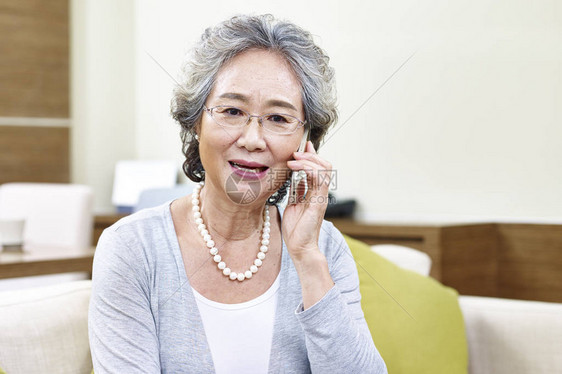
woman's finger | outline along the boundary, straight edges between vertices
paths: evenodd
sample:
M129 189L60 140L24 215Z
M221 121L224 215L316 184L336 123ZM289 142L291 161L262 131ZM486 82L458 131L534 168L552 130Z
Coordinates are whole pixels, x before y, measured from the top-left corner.
M327 169L330 168L331 170L331 165L329 162L318 155L314 153L308 152L295 152L293 156L294 156L295 160L307 160L315 162Z
M300 203L305 203L307 206L313 203L319 203L317 205L324 207L327 203L330 184L331 171L322 169L313 164L307 164L302 170L306 176L306 181L307 191L305 196L304 193L304 188L305 184L304 181L299 181L298 188L299 193L297 201Z

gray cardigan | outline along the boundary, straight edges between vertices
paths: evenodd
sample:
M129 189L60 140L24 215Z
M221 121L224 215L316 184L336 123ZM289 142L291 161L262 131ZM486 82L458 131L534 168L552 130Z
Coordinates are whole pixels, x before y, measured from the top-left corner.
M125 218L104 231L96 250L93 269L93 284L89 312L89 340L96 374L109 373L214 373L214 367L198 308L186 275L168 203L158 207L142 211ZM375 347L361 309L357 270L348 247L339 231L324 220L319 241L320 248L327 258L331 275L336 285L316 304L303 312L300 282L284 242L281 262L280 285L268 373L386 373L385 364Z

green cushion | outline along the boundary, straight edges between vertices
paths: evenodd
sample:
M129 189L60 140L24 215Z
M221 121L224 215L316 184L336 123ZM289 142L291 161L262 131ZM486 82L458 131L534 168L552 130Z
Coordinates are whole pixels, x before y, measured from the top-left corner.
M346 236L346 240L356 261L359 275L362 300L362 307L374 341L386 364L389 373L443 374L468 373L468 354L462 314L457 299L458 295L455 290L444 286L435 280L401 268L373 252L367 244Z

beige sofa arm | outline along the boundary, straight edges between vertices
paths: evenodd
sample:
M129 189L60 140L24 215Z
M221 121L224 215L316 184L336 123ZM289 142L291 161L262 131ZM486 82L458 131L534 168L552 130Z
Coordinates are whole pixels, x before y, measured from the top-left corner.
M537 374L542 373L549 374L562 372L562 304L554 303L467 296L460 296L459 301L465 322L469 351L469 373L474 374L519 374L528 373Z
M77 374L89 374L92 369L88 338L87 316L92 281L85 280L23 290L0 292L0 367L10 374L68 373Z

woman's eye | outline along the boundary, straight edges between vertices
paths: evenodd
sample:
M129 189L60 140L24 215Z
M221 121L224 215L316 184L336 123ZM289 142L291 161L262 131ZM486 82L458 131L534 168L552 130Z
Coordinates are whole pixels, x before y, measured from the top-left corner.
M240 110L236 108L227 108L222 112L225 113L231 116L238 116L243 114L244 113Z
M268 117L268 120L273 122L280 123L286 123L288 122L286 118L285 117L281 115L273 114Z
M245 115L243 111L237 108L233 107L216 107L215 111L219 114L226 116L238 116Z

